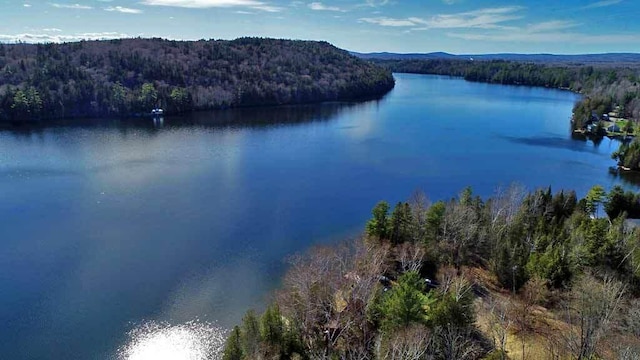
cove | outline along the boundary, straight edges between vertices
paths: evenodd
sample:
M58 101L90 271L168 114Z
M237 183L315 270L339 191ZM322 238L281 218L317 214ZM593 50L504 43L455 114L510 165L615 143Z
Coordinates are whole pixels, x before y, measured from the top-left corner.
M261 308L286 268L286 258L316 244L331 243L358 235L376 202L383 199L393 203L409 198L414 191L422 190L433 200L450 198L469 185L481 196L490 196L497 187L516 182L531 188L575 189L581 197L596 183L608 188L619 183L633 190L638 186L609 174L607 168L615 163L609 157L619 144L606 138L598 143L572 138L569 119L577 95L557 90L472 83L449 77L396 74L396 88L381 100L361 103L339 103L198 113L183 117L166 117L162 123L145 120L66 121L43 127L0 130L0 323L0 354L9 359L60 358L99 359L112 357L127 340L127 332L149 319L178 325L198 319L227 328L237 323L248 308Z

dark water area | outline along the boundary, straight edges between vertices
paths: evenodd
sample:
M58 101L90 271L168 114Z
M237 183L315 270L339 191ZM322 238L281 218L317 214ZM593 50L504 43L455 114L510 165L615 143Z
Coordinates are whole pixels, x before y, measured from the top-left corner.
M581 197L595 183L608 187L619 183L636 190L635 179L625 180L608 171L617 142L607 139L597 143L571 136L569 119L576 94L555 90L472 83L444 77L396 74L397 87L382 100L360 103L343 103L209 112L154 121L150 119L68 121L49 126L34 126L0 130L0 358L14 359L101 359L115 356L115 350L127 342L127 333L146 320L180 324L198 319L227 328L237 323L248 308L261 308L269 294L277 285L287 257L317 244L330 243L358 235L376 202L384 198L392 203L407 199L420 188L432 199L450 198L470 184L478 195L490 196L497 187L516 182L531 188L575 189Z

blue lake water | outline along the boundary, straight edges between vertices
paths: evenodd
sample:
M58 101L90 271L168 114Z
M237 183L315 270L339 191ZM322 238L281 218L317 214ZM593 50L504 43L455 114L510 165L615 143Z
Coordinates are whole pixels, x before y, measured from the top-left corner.
M396 88L380 101L208 112L185 117L168 117L161 123L150 120L101 120L64 122L48 127L0 130L0 352L5 359L101 359L115 356L116 349L127 342L127 332L148 320L179 324L199 319L226 328L238 322L246 309L262 306L285 268L284 258L316 244L333 242L358 235L376 202L384 198L392 203L409 198L419 188L432 199L450 198L470 184L478 195L490 196L497 187L517 182L530 187L574 188L582 196L593 185L637 187L609 174L610 154L619 144L606 138L600 144L572 138L568 121L577 95L557 90L472 83L445 77L396 74Z

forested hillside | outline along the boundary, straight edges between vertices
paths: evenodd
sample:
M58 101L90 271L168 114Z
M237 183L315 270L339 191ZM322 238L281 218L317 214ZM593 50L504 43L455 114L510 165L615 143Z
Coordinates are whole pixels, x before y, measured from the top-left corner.
M460 76L469 81L516 85L538 86L572 90L583 94L584 98L575 105L574 112L574 128L580 129L590 120L593 110L600 116L617 108L621 118L628 118L636 121L640 120L640 67L601 67L570 65L559 66L497 60L491 61L469 61L440 59L442 60L374 60L374 62L396 72Z
M638 212L638 197L615 186L608 195L601 186L594 186L582 200L575 193L545 189L528 192L515 185L486 200L474 196L468 187L455 199L431 203L420 193L409 202L397 204L393 209L384 201L374 207L363 238L340 246L316 248L307 254L294 257L273 302L261 316L250 310L240 325L231 331L224 353L224 360L265 359L435 359L638 359L640 349L640 233L625 221L627 212Z
M55 118L124 116L147 113L156 105L171 113L219 108L302 103L367 98L381 96L395 86L390 72L380 67L359 59L325 42L299 41L252 38L242 38L231 41L173 41L158 39L128 39L105 41L85 41L61 44L0 44L0 121L23 121Z

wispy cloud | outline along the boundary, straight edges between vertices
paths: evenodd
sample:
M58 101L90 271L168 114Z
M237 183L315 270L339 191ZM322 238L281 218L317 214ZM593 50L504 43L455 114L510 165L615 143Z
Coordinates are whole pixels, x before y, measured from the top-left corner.
M600 35L586 34L569 30L580 26L580 23L572 21L553 20L543 22L535 23L524 26L506 29L490 30L484 33L459 33L453 32L447 33L447 36L466 40L475 41L526 43L577 43L581 44L602 43L615 43L636 42L640 41L640 35L626 34L604 34Z
M243 7L258 10L269 12L278 12L282 10L281 8L259 0L142 0L141 4L155 6L181 7L186 8L220 8Z
M320 11L328 11L345 12L346 10L336 6L329 6L324 4L320 2L313 2L308 5L308 6L311 10Z
M535 33L555 31L563 30L576 27L581 24L572 21L552 20L550 21L540 22L538 23L530 24L525 27L524 31L528 33Z
M85 10L89 10L93 8L93 7L86 5L76 3L74 4L67 4L53 3L50 5L56 8L72 9Z
M411 20L425 26L414 30L437 29L466 28L477 28L486 29L502 27L502 23L524 18L518 12L524 8L517 6L506 6L508 7L487 8L466 12L451 14L440 14L427 19L411 18Z
M25 3L24 2L23 7L28 8L32 7L32 5L27 3Z
M366 0L364 4L366 6L373 7L377 7L387 5L389 2L389 0Z
M447 14L439 14L429 17L410 17L404 18L376 17L360 18L359 22L388 27L402 27L407 28L406 32L437 29L444 29L449 30L446 36L472 41L505 42L521 43L526 42L546 43L559 42L570 42L587 44L591 41L601 43L620 43L636 41L640 41L640 35L631 34L588 35L574 30L582 24L575 21L554 19L524 24L522 20L525 16L525 8L517 6L504 6L506 7L484 8L466 12ZM599 6L605 6L602 1ZM607 1L610 5L614 1Z
M606 7L618 4L622 2L624 0L601 0L603 1L598 1L587 5L582 8L585 9L590 9L597 8Z
M377 17L373 18L360 18L358 21L382 26L395 27L409 27L416 26L416 23L408 19L399 19L384 17Z
M384 26L403 27L412 27L412 30L445 29L460 28L475 28L486 29L505 28L503 23L524 18L518 12L523 8L516 6L509 7L487 8L466 12L451 14L441 14L433 16L429 18L411 17L405 18L390 18L386 17L368 18L362 18L358 21Z
M391 3L391 0L366 0L363 2L361 2L350 7L354 9L373 8L380 8L387 5Z
M117 12L129 14L139 14L143 12L142 10L133 8L129 8L120 6L116 6L114 7L108 7L103 9L106 11L113 12Z
M512 42L516 43L525 42L548 43L559 43L598 44L627 43L637 43L640 39L640 35L622 34L613 34L597 35L567 32L552 32L536 33L516 32L495 34L452 33L448 33L447 36L466 40L475 41L506 42Z

